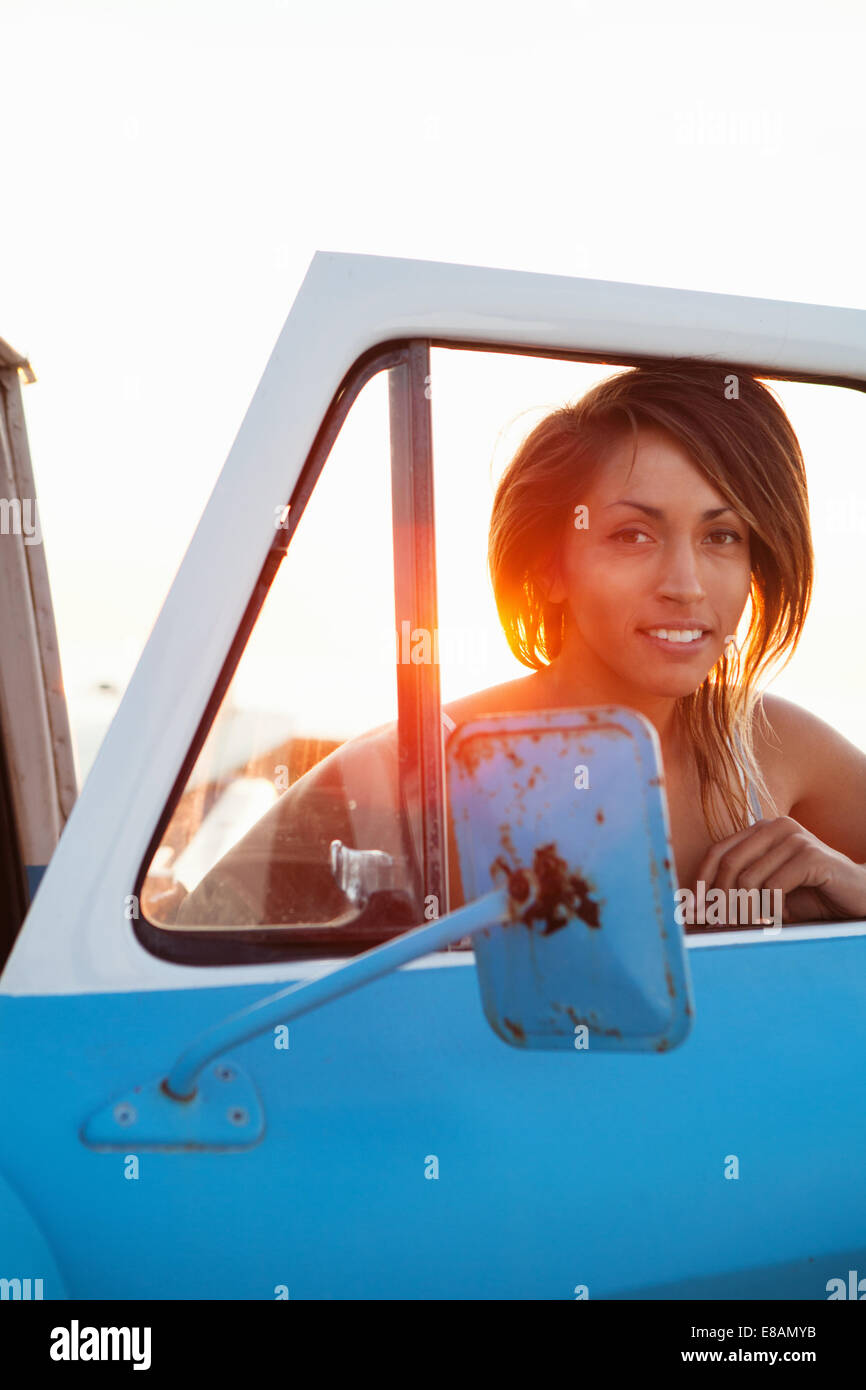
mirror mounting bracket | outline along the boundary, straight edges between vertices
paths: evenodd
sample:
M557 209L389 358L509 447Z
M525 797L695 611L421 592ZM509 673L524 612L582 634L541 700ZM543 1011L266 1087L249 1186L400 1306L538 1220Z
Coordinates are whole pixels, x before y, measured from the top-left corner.
M264 1116L261 1102L252 1082L235 1062L220 1058L200 1072L193 1095L183 1100L170 1093L163 1077L133 1087L120 1098L92 1115L82 1128L81 1138L88 1147L100 1150L234 1151L250 1148L259 1142L264 1133Z

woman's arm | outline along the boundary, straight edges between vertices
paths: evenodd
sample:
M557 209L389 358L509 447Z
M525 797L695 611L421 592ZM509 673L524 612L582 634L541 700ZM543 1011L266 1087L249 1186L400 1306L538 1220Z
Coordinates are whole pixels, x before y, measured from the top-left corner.
M777 697L764 697L764 709L775 739L771 744L762 733L757 750L764 773L782 809L789 804L788 814L760 821L712 845L697 872L708 888L778 890L782 896L784 922L866 919L866 756L833 728L804 709Z
M328 923L346 913L348 902L333 876L329 846L335 838L348 847L380 850L390 854L399 877L404 853L395 728L391 725L376 728L344 744L299 778L225 856L214 866L178 908L174 926L260 926Z
M792 702L777 696L765 695L763 701L764 711L778 742L766 745L768 765L775 763L778 784L785 786L789 802L787 814L824 843L845 855L859 865L866 863L866 754L823 720Z
M347 836L350 824L345 803L337 753L331 754L292 785L279 799L209 871L178 908L174 926L260 926L307 919L315 921L340 912L343 899L330 873L328 847L331 839Z

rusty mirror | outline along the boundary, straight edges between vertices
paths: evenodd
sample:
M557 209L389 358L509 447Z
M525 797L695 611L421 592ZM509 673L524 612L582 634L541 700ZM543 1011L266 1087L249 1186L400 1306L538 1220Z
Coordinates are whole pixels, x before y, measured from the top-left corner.
M483 1008L492 1029L506 1042L516 1047L550 1049L664 1051L681 1044L690 1030L693 1008L682 926L675 919L675 881L659 741L654 727L638 712L618 706L491 715L459 726L447 745L447 776L465 903L507 887L508 915L473 935Z

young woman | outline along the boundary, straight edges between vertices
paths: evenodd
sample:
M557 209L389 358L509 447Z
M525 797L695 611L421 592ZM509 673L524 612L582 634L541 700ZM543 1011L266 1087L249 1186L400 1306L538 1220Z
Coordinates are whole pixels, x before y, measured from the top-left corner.
M866 918L866 755L812 713L757 688L765 671L790 659L801 635L810 600L813 565L805 471L798 440L775 394L753 377L711 361L683 359L620 372L541 420L519 449L498 484L490 527L489 562L497 609L510 646L532 674L450 703L442 716L448 729L480 714L590 705L628 705L651 720L660 738L677 879L681 887L781 889L786 921ZM316 792L335 791L343 769L352 766L353 785L371 788L386 775L383 803L397 794L394 726L348 743L300 780L184 903L177 924L212 922L215 902L225 908L226 872L257 921L284 920L241 885L251 847L267 845L272 865L276 840L316 806ZM245 910L237 896L228 915ZM322 846L331 833L321 825Z

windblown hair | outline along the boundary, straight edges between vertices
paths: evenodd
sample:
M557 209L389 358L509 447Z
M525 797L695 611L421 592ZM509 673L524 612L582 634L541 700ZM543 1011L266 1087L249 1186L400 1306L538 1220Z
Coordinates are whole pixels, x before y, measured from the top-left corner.
M511 648L522 663L536 670L554 662L562 649L568 607L546 599L544 575L607 453L631 431L636 450L639 428L663 429L686 449L695 465L749 524L751 557L750 622L739 652L727 649L696 691L676 701L677 715L695 752L704 817L714 839L732 833L718 820L713 803L717 791L735 828L748 825L748 801L738 773L740 767L753 779L772 812L776 807L755 759L753 733L758 717L769 734L757 683L772 665L788 663L800 638L811 598L814 564L804 461L793 427L773 391L740 368L705 359L681 358L622 371L595 385L576 402L554 410L538 423L516 452L498 483L490 526L488 559L498 612Z

